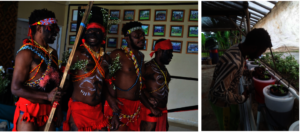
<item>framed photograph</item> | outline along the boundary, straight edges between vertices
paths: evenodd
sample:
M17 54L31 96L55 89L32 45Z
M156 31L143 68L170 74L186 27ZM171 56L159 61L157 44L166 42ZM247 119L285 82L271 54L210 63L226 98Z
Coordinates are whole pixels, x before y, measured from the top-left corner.
M126 40L124 39L126 38L122 38L121 44L121 48L124 48L128 46L126 45L128 45Z
M123 20L128 20L129 21L134 20L134 18L135 10L124 10L124 16Z
M109 37L108 39L107 48L117 48L117 38L115 37Z
M198 37L198 26L196 25L194 26L188 26L188 37Z
M110 20L116 20L120 19L120 10L110 10Z
M176 53L181 53L182 47L182 41L171 41L173 48L173 52Z
M78 11L77 9L73 9L72 12L72 21L77 21Z
M68 49L69 54L70 52L71 54L72 49L70 46Z
M155 49L155 45L157 40L154 40L153 38L152 47L151 51L154 51Z
M186 53L189 54L198 54L198 42L190 41L188 41L187 44Z
M171 29L170 32L170 37L182 37L183 35L183 25L171 25L170 28Z
M153 36L165 36L165 25L154 25L153 28Z
M197 22L198 20L198 10L196 9L190 9L189 14L189 21L192 21Z
M145 44L143 49L141 50L147 51L147 49L148 39L145 39Z
M172 10L171 21L183 22L184 20L184 10Z
M71 22L70 27L70 32L76 32L77 24L77 22Z
M76 37L76 35L70 35L69 38L69 45L74 45Z
M145 36L148 36L149 32L149 24L144 24L141 26L145 34Z
M155 10L155 16L154 20L157 21L166 21L167 17L167 10Z
M139 12L139 21L148 20L150 20L150 14L151 10L149 9L140 9Z
M117 24L115 25L111 25L108 31L109 34L118 34L118 29L119 25Z

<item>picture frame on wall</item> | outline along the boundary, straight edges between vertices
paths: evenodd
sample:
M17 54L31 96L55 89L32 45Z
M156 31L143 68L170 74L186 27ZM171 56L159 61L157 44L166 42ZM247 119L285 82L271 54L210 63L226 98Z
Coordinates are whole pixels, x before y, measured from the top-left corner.
M72 48L70 46L68 49L69 54L70 53L72 52Z
M198 42L192 41L188 41L187 44L186 53L189 54L198 54Z
M184 21L184 10L172 10L171 15L171 21L182 22Z
M76 35L69 35L69 45L74 45L76 37Z
M118 45L117 41L117 38L115 37L109 37L108 40L107 44L107 48L117 48L117 43Z
M149 32L149 24L144 24L141 26L145 34L145 36L148 36Z
M163 36L164 38L165 34L165 25L154 25L153 28L153 36Z
M171 25L170 28L170 37L182 37L183 35L183 25Z
M189 14L189 21L199 22L198 21L198 10L196 9L190 9Z
M147 51L148 39L145 39L145 44L143 49L141 50Z
M166 21L167 19L167 10L155 10L155 16L154 20L157 21Z
M151 51L154 51L155 49L155 45L157 40L156 39L154 40L153 38L152 47Z
M188 26L188 37L198 37L198 26L196 25L194 26Z
M120 19L120 10L110 10L110 20L116 20Z
M118 34L118 29L119 25L117 24L115 25L111 25L109 28L108 33L111 34Z
M182 41L171 41L173 48L173 53L181 53L182 49Z
M139 12L139 21L141 21L150 20L151 10L149 9L140 9Z
M70 27L70 32L76 32L77 24L77 22L71 22Z
M124 20L127 21L125 20L129 21L134 20L135 12L135 10L124 10L124 15L123 20Z
M78 11L78 9L73 9L72 12L72 21L77 21Z
M126 40L124 39L126 38L122 38L121 45L120 47L123 48L127 47L127 45L128 45Z

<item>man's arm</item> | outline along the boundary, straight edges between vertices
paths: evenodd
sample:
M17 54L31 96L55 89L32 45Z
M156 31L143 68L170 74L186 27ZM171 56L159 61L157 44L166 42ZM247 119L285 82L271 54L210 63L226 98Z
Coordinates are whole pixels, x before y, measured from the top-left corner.
M27 80L29 76L29 72L31 68L31 64L33 60L32 61L33 54L31 51L27 50L21 50L17 55L15 61L15 66L13 74L12 82L11 87L12 94L16 95L17 96L25 98L29 100L34 103L47 103L44 101L52 101L51 99L53 98L57 88L53 89L50 93L40 92L33 90L25 86L24 85L25 81ZM60 92L58 92L59 96L55 96L55 100L58 101L60 98Z
M237 72L238 68L235 64L231 63L224 63L220 65L219 71L217 71L217 75L215 79L215 83L212 86L211 91L213 96L222 100L230 104L238 104L243 103L245 102L247 98L246 97L247 95L245 91L243 94L244 95L240 95L232 92L236 91L235 83L238 83L239 79L240 78L236 78L235 75Z

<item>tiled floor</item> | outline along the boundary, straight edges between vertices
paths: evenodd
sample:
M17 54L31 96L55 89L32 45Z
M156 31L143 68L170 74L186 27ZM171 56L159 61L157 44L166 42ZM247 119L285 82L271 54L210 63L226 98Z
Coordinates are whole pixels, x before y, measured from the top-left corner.
M171 122L169 120L169 131L198 131L198 127L192 126L190 126L182 124Z

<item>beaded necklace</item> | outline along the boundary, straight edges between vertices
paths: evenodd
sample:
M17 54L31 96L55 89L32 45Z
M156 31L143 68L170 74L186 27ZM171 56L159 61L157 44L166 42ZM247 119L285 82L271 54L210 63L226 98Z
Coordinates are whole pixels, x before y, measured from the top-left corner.
M165 81L165 84L163 85L159 88L150 92L151 93L155 92L161 89L166 85L169 91L169 88L167 84L167 80L166 76L159 66L158 65L154 60L153 58L153 61L154 63L161 72L164 77Z
M141 95L142 83L142 78L138 64L135 56L131 50L127 47L126 47L122 49L126 52L125 53L130 55L132 60L133 60L136 71L136 73L139 79L140 85L139 95ZM142 65L142 62L141 63Z
M104 55L104 52L102 47L100 48L100 52L96 58L95 56L94 51L90 49L90 47L84 43L85 44L81 44L80 46L84 46L88 51L91 55L96 64L94 68L89 72L85 74L81 75L74 75L75 80L74 78L73 82L74 82L78 81L90 76L91 74L95 72L96 68L100 71L100 73L103 77L104 79L105 77L105 73L101 66L102 60L104 59L100 59L102 58L100 57ZM100 63L97 62L101 61L100 62Z

